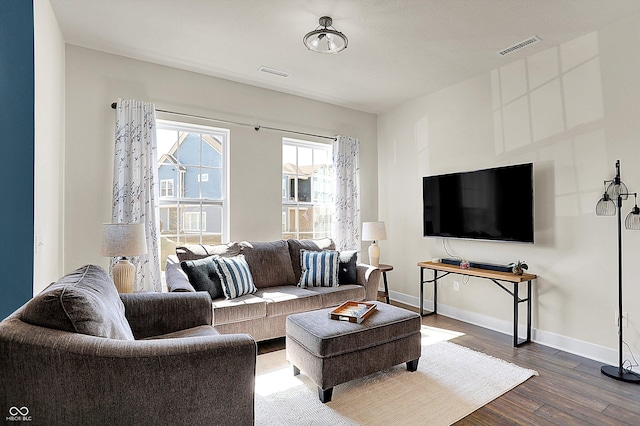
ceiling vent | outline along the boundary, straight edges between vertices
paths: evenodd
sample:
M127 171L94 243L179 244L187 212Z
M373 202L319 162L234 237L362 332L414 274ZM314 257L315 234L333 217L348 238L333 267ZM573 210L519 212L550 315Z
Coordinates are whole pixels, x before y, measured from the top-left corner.
M270 74L286 78L290 76L290 74L286 72L265 66L262 66L258 68L259 71Z
M499 56L505 56L513 52L521 49L536 43L542 40L539 36L534 36L515 44L495 53Z

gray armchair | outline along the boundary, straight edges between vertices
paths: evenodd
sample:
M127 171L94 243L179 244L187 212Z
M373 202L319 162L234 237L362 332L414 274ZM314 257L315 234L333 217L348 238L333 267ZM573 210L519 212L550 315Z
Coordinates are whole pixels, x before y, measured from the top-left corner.
M208 293L149 293L115 296L124 308L124 314L134 339L99 337L102 329L113 334L113 324L106 326L104 318L100 320L101 329L86 330L86 318L73 318L71 325L56 321L56 314L39 304L35 315L31 302L58 303L65 296L71 304L78 304L76 295L69 297L79 281L86 281L86 271L77 270L72 286L62 280L52 285L0 323L0 418L27 415L34 425L80 424L107 425L123 424L150 425L188 424L249 425L254 422L254 390L256 355L256 342L247 334L221 335L211 326L212 306ZM104 294L100 294L98 301L92 301L93 309L100 309ZM72 309L67 305L63 308L65 317L74 317ZM36 323L48 320L52 325L48 327ZM59 291L62 281L65 294ZM116 308L106 305L110 313Z

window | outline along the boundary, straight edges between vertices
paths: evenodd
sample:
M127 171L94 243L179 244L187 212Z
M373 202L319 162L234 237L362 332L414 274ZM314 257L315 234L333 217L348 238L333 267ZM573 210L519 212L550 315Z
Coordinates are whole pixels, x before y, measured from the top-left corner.
M334 177L332 161L332 146L328 144L315 143L283 138L282 201L282 227L284 239L290 238L303 239L318 238L331 236L331 231L333 211Z
M187 244L219 244L227 239L227 164L226 155L229 136L229 130L225 129L158 120L157 125L158 162L158 176L160 184L159 215L160 219L161 255L164 260L169 254L175 254L176 246Z
M184 211L184 229L187 231L197 231L206 230L206 212L200 212Z
M173 197L174 195L174 180L170 179L164 179L160 181L160 197Z

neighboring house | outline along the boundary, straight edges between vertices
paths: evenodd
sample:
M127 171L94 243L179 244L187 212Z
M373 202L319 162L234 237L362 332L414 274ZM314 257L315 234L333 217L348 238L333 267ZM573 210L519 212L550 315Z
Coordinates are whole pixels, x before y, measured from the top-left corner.
M178 139L168 152L162 155L158 161L158 171L160 206L161 234L213 233L218 235L222 232L221 223L221 212L219 207L212 205L208 206L206 201L222 199L222 164L221 143L212 135L184 132L177 132Z
M297 166L286 162L283 166L282 185L282 197L283 209L282 220L283 238L317 238L331 235L332 208L332 201L334 189L334 178L332 165L324 164L313 166Z

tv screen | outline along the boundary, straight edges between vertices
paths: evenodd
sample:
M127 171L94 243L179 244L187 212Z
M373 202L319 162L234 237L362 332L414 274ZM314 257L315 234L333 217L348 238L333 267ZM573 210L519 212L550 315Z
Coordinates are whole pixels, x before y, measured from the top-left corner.
M465 172L423 177L423 224L424 236L434 237L510 241L534 243L534 218L533 163L518 165Z

